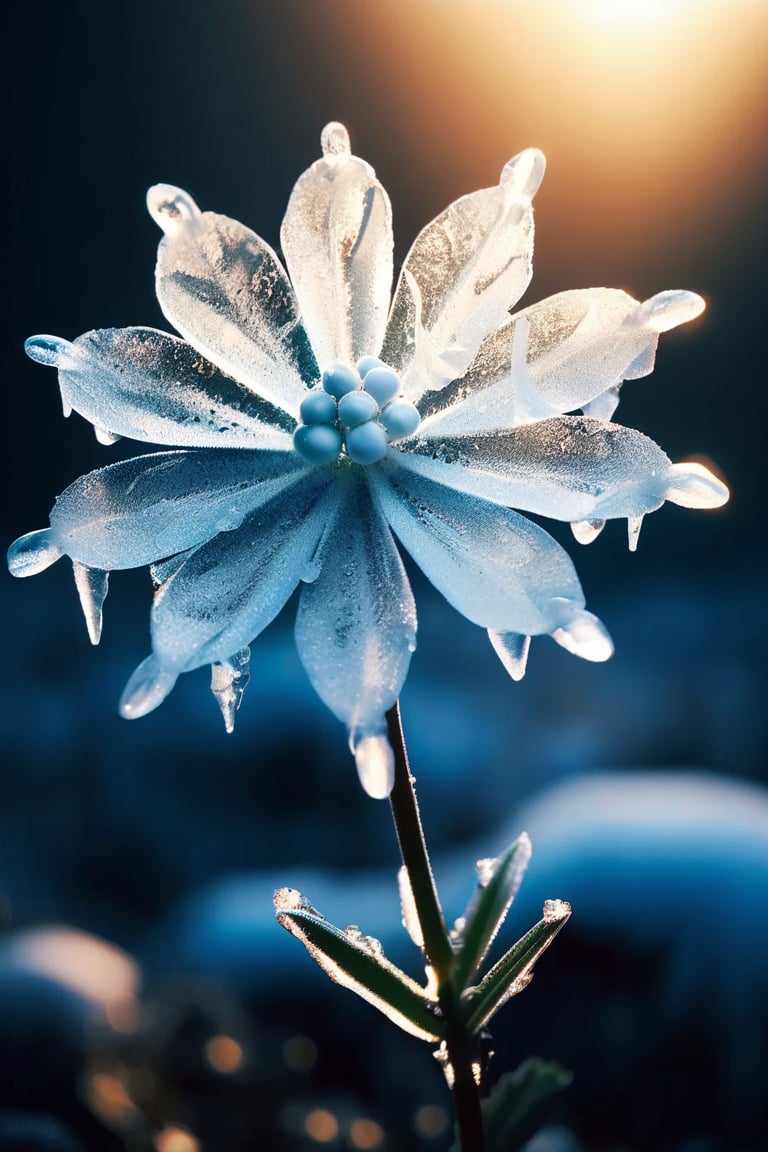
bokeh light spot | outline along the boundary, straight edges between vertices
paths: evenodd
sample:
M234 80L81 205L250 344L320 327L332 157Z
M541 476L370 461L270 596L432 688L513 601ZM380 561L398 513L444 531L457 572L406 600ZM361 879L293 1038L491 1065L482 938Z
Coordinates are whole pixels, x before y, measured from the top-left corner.
M448 1126L449 1120L447 1112L441 1107L434 1105L424 1105L415 1113L413 1126L418 1135L427 1138L436 1138L444 1134Z
M168 1126L159 1132L154 1141L157 1152L200 1152L200 1143L190 1132L183 1128Z
M370 1150L379 1148L384 1140L384 1131L378 1123L369 1118L356 1118L351 1123L349 1129L349 1141L355 1149Z
M329 1143L337 1138L339 1131L338 1119L329 1110L317 1109L310 1112L305 1119L304 1126L306 1134L311 1138L320 1143Z
M243 1061L243 1051L241 1045L230 1036L222 1035L216 1035L209 1038L204 1047L204 1055L207 1062L214 1071L225 1075L234 1073L241 1068Z

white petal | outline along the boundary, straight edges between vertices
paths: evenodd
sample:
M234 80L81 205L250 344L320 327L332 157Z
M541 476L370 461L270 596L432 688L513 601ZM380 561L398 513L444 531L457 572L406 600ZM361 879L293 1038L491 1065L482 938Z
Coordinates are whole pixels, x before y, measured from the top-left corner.
M377 476L383 510L398 538L432 582L453 605L471 621L494 631L532 635L548 633L563 622L564 602L582 608L585 600L573 566L565 551L540 528L514 512L432 482L405 469L390 466L381 468Z
M592 662L604 662L612 656L614 650L612 641L603 623L594 614L582 609L576 609L568 612L561 625L552 631L552 638L570 653Z
M580 416L562 416L517 428L506 434L466 437L447 437L442 441L411 440L402 445L401 465L460 490L516 508L562 520L581 521L640 516L659 507L666 497L671 465L668 458L655 443L636 430Z
M503 170L499 186L474 192L454 202L419 234L405 260L396 292L382 356L401 373L407 398L415 402L426 389L440 389L464 372L474 359L483 341L506 320L509 309L516 303L529 283L532 268L533 224L531 200L543 176L545 160L541 153L531 148L510 161Z
M328 477L319 471L308 475L246 518L236 530L222 533L193 552L156 594L152 615L153 648L163 670L179 672L228 659L232 653L243 649L273 620L297 586L318 544L329 510L321 495L327 487Z
M667 477L666 499L681 506L689 508L717 508L726 503L729 498L729 491L726 485L702 464L695 462L686 462L671 465Z
M387 752L377 740L386 732L385 713L397 701L415 646L416 624L415 604L403 565L387 525L373 501L367 480L349 473L337 482L345 486L335 518L323 539L319 555L321 570L317 579L303 588L296 623L296 639L299 655L315 689L334 714L347 725L366 790L379 794L388 780L391 788Z
M298 455L279 452L243 452L210 449L205 451L165 452L131 459L88 474L75 481L57 500L51 514L52 537L58 548L80 563L93 568L107 570L138 567L199 545L218 533L232 530L251 512L291 485L305 469Z
M323 156L302 175L294 187L281 230L281 244L301 308L302 316L321 369L337 361L353 364L364 355L376 355L381 347L392 282L392 230L390 202L370 165L350 153L348 134L341 124L329 124L322 134Z
M317 379L317 366L301 321L294 293L286 273L274 251L252 231L229 217L201 211L187 194L172 186L158 185L150 189L147 197L149 210L166 235L159 245L156 272L156 292L165 317L196 349L224 371L267 400L296 416L308 383Z
M72 343L58 340L46 363L55 363L59 369L59 382L64 402L98 427L140 441L183 447L274 448L292 449L293 420L219 371L188 344L167 333L145 328L94 330L79 337ZM40 361L54 337L34 337L25 344L29 355Z
M705 306L700 297L688 292L662 293L641 304L622 290L598 288L563 292L528 307L488 337L465 375L440 394L424 397L419 406L423 420L423 435L440 435L442 428L438 413L446 413L464 402L455 419L465 418L464 433L509 429L507 390L514 384L511 350L518 326L528 324L526 363L532 385L541 400L562 414L575 410L609 393L600 409L589 413L607 420L613 414L618 398L615 388L622 380L639 378L653 371L660 330L691 319Z

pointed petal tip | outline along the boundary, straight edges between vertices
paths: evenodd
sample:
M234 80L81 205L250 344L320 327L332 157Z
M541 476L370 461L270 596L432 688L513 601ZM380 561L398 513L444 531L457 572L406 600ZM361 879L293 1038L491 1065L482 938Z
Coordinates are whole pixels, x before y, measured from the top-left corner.
M61 364L69 351L73 346L71 342L56 336L44 334L32 336L25 340L24 345L25 352L29 358L38 363L48 366L57 366Z
M38 574L49 567L65 554L54 540L51 528L26 533L11 544L7 553L7 562L10 573L16 577L22 578Z
M728 501L730 494L728 487L709 469L700 463L691 461L673 464L669 468L665 498L673 503L686 508L709 509L721 507Z
M367 794L374 799L388 799L394 784L394 754L387 738L383 733L364 731L360 733L353 732L350 736L350 744L354 755L360 783Z
M552 631L551 636L559 645L572 654L591 662L605 662L613 655L614 647L610 635L601 620L592 613L582 609L575 609L567 622Z
M699 316L705 309L706 301L696 293L685 290L667 290L657 294L642 303L637 316L640 322L660 333L667 331L677 326L691 321Z
M546 159L542 151L536 148L529 148L513 157L503 168L500 180L501 185L521 199L532 199L536 193L542 181L546 166Z
M180 188L167 184L157 184L148 189L146 199L148 211L158 225L167 235L177 231L200 217L200 210L191 196Z
M156 656L152 654L137 667L126 685L119 703L119 714L126 719L137 719L146 715L160 705L174 687L178 674L164 669Z

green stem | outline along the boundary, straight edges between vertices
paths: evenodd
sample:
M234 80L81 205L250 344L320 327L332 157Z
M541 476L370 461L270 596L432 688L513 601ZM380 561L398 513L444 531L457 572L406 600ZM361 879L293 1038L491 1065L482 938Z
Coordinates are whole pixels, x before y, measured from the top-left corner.
M388 734L395 758L395 782L390 798L394 823L404 865L407 871L424 940L424 951L436 975L439 1004L447 1024L446 1044L448 1061L453 1073L452 1091L462 1152L483 1152L485 1146L481 1115L479 1088L475 1080L473 1068L476 1057L474 1038L467 1032L458 1002L460 990L453 987L454 952L446 927L427 850L405 744L398 702L387 714Z

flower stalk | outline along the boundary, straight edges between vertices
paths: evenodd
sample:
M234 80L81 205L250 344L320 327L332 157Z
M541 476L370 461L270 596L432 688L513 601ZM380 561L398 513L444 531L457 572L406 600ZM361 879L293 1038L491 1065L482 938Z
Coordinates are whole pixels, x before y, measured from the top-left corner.
M459 997L461 989L456 989L453 982L455 954L445 924L425 841L414 784L409 765L398 702L387 713L388 735L395 757L395 778L390 800L393 819L403 862L407 872L424 940L425 955L435 974L439 1006L446 1023L445 1053L462 1152L483 1152L485 1144L480 1103L480 1091L475 1072L477 1061L476 1041L466 1028L466 1014L461 1011Z

